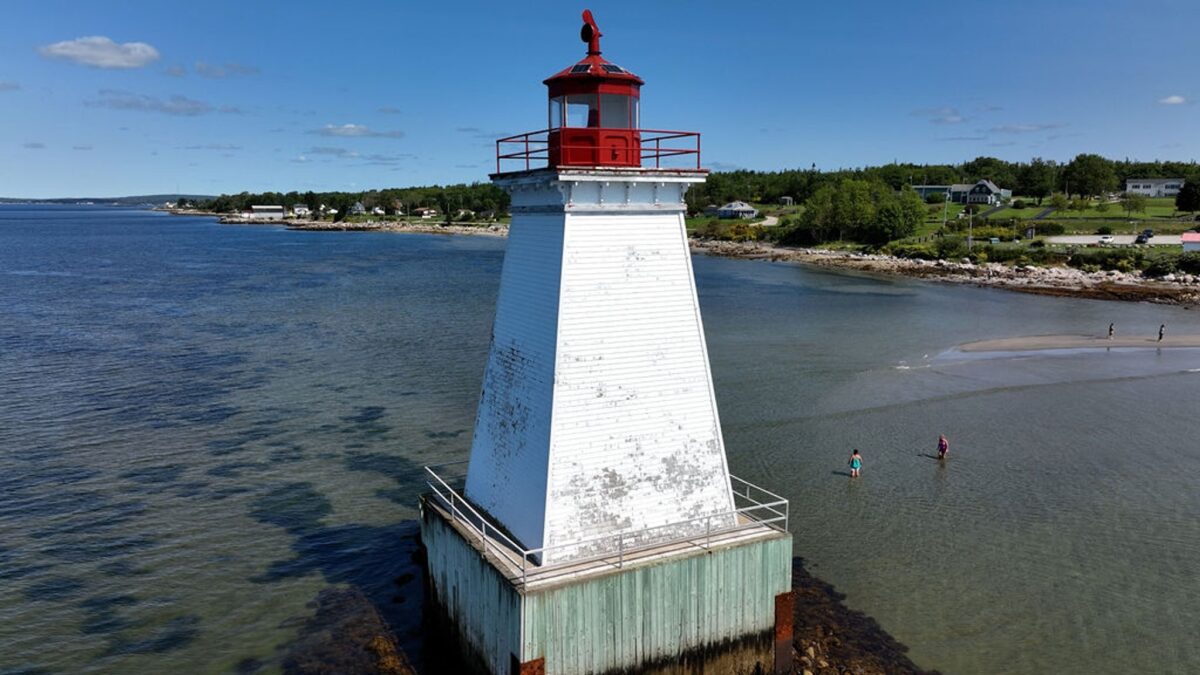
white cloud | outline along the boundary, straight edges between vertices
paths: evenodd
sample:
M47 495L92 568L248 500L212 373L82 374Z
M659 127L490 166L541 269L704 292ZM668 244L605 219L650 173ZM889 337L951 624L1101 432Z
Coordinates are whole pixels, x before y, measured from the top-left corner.
M1178 95L1170 95L1158 100L1158 103L1164 105L1182 105L1188 102L1184 96Z
M355 158L360 155L356 152L344 148L324 146L318 146L310 149L307 154L316 155L327 155L345 158Z
M160 56L158 51L151 45L141 42L134 42L119 44L105 36L89 36L42 46L37 50L45 57L65 60L92 67L110 69L129 69L143 67L158 60Z
M84 102L91 107L100 107L118 110L128 110L159 113L177 116L196 116L210 113L218 110L208 103L179 95L174 95L165 99L119 90L104 89L98 92L100 98ZM223 106L219 112L241 112Z
M323 136L338 137L377 137L400 138L405 134L401 131L376 131L364 125L352 124L346 124L342 125L327 125L324 127L310 131L310 133Z
M1042 123L1040 124L1008 124L992 127L990 131L996 133L1010 133L1015 134L1036 132L1060 128L1065 125L1058 123Z
M958 124L967 121L966 117L960 114L960 112L955 108L947 106L932 108L925 108L913 110L911 114L914 116L929 118L931 123L941 125Z
M186 76L187 72L183 66L177 65L172 65L165 69L164 74L173 77L182 77Z
M28 149L37 149L35 150L45 149L45 144L40 142L27 142L22 145L23 148Z
M201 62L197 62L194 66L194 70L198 75L209 78L220 79L237 76L242 76L255 75L259 73L259 69L253 66L235 63L228 63L222 66Z
M15 91L21 88L19 84L15 82L7 81L0 81L0 92L9 91Z

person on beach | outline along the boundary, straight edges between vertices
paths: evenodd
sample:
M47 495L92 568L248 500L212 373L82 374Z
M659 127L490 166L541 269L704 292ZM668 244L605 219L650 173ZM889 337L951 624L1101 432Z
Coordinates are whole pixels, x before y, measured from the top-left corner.
M948 453L949 444L945 434L940 434L937 445L938 459L943 461Z
M1158 342L1161 342L1163 340L1165 332L1165 324L1161 324L1158 333Z
M1108 339L1111 340L1113 339L1115 330L1115 323L1110 323L1108 330Z
M862 458L858 450L854 449L850 458L849 463L848 461L851 471L851 477L859 477L862 464Z

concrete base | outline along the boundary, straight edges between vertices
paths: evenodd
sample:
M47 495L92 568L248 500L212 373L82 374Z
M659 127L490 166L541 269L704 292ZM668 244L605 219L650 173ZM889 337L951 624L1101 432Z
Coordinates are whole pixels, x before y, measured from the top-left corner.
M787 672L791 658L791 536L765 527L753 537L705 546L671 547L661 555L645 556L621 566L610 565L526 585L510 566L483 549L478 540L461 524L451 520L433 500L422 498L422 539L427 551L430 602L476 669L489 675L555 675L637 673L683 675Z

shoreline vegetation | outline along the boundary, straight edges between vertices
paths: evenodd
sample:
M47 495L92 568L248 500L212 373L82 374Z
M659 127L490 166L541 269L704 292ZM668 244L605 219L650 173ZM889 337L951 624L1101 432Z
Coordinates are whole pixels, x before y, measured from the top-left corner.
M867 273L917 278L947 283L967 284L1050 296L1143 302L1177 305L1200 305L1200 275L1172 274L1152 280L1138 271L1086 270L1062 266L1008 265L1002 263L920 259L818 248L792 247L760 241L737 242L691 236L690 243L693 251L716 256L798 263L827 268L854 270ZM507 225L499 223L480 225L447 225L433 221L390 221L342 222L299 220L270 221L254 220L197 210L169 210L172 214L218 217L223 224L281 225L289 229L305 231L360 231L466 235L507 236Z

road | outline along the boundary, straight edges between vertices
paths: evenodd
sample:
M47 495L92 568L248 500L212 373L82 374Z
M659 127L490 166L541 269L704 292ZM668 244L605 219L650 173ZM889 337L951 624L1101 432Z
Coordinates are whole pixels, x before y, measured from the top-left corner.
M1048 243L1056 244L1081 245L1098 244L1100 235L1062 235L1046 237ZM1164 235L1153 236L1148 242L1152 245L1181 245L1181 235ZM1114 235L1112 245L1131 245L1135 243L1136 235Z

